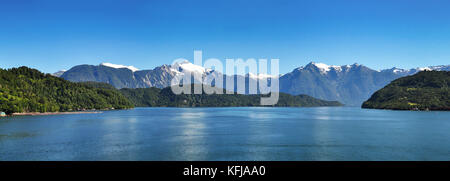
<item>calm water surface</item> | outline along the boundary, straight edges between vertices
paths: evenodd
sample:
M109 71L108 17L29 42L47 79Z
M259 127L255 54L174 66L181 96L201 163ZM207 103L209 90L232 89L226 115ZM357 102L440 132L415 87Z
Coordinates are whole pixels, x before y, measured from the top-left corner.
M319 108L138 108L130 110L107 111L95 114L8 117L0 119L0 160L450 160L450 112L424 112L371 110L349 107L321 107Z

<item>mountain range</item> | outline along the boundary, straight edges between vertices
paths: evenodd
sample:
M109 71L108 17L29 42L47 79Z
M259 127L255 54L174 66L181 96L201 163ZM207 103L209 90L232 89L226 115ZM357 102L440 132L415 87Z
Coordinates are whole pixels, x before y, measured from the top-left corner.
M371 69L363 65L356 64L339 66L329 65L321 63L310 62L309 64L295 69L291 72L279 76L280 92L286 93L294 95L305 94L320 99L332 101L338 101L351 106L359 106L375 92L388 84L393 80L425 70L450 71L450 65L433 66L421 68L409 69L392 68L379 71ZM235 82L235 86L238 78L244 78L247 83L262 77L269 77L269 83L272 76L266 75L255 75L251 74L241 75L225 75L220 72L202 67L188 62L182 62L171 65L163 65L150 70L140 70L132 66L117 65L109 63L103 63L99 65L78 65L66 71L55 73L54 75L73 82L82 82L91 81L108 83L117 88L146 88L150 87L163 88L171 86L171 80L186 71L206 77L211 78L223 76L224 86L226 83L226 79L231 77ZM249 93L247 86L244 93ZM238 90L234 86L233 91Z
M357 64L338 66L329 66L325 64L311 62L305 66L295 69L291 72L280 77L280 92L288 93L293 95L304 94L317 98L325 100L336 100L351 106L359 106L362 102L366 100L376 91L382 88L394 80L401 77L414 74L424 70L433 70L446 71L450 70L450 65L444 66L434 66L422 68L410 69L403 69L395 68L378 71L374 70L362 65Z

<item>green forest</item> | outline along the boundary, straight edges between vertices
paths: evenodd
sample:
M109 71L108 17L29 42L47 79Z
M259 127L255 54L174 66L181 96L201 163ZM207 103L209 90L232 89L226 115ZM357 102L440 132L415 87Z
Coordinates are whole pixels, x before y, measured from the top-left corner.
M423 71L414 75L401 78L395 80L383 88L374 93L367 101L362 104L362 108L388 109L403 110L450 110L450 72L446 71Z
M94 87L88 83L75 83L67 81L61 78L55 77L49 74L44 74L37 70L26 67L19 67L6 70L0 68L0 112L6 112L6 114L28 112L54 112L73 111L99 109L119 109L132 108L133 104L117 90L103 87Z
M269 97L269 95L263 95L259 94L255 95L246 95L233 93L231 94L225 94L225 89L219 89L223 94L183 94L177 95L173 93L170 87L162 89L154 88L145 88L131 89L125 88L120 90L123 94L125 96L138 107L228 107L261 106L260 101L261 97ZM293 96L288 94L280 93L278 102L274 107L302 107L325 106L342 106L342 104L336 101L327 101L321 100L305 95L301 95ZM191 87L195 87L192 84Z

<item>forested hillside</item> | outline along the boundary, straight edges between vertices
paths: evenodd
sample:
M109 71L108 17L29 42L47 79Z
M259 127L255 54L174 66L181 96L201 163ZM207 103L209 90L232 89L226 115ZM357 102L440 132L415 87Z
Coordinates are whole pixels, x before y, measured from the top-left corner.
M143 88L133 89L125 88L120 90L125 96L137 106L142 107L231 107L254 106L261 106L260 101L261 97L269 97L266 95L255 95L231 94L213 94L209 95L204 93L202 94L183 94L177 95L173 93L170 87L162 89L154 88ZM342 104L336 101L327 101L321 100L305 95L292 96L288 94L280 93L279 100L275 107L301 107L324 106L342 106Z
M73 83L57 77L42 73L40 71L26 67L7 69L0 69L0 111L8 114L26 112L49 112L72 111L94 109L117 109L132 108L133 104L124 97L118 90L101 87L94 87L86 83Z
M400 78L391 82L390 84L374 93L369 100L363 103L362 107L365 108L388 109L411 110L450 110L450 72L446 71L423 71L411 76Z

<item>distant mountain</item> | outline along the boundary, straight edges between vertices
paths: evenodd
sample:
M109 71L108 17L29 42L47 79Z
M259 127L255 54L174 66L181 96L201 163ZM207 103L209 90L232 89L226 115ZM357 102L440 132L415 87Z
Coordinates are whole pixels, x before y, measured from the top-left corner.
M131 66L118 65L107 63L103 63L97 66L91 65L82 65L76 66L65 72L60 77L74 82L80 82L91 81L108 83L117 88L144 88L153 87L162 88L170 86L173 78L184 70L190 71L194 73L205 74L212 72L201 67L188 62L184 62L173 65L163 65L151 70L139 70Z
M337 100L342 102L347 105L359 105L371 95L375 91L387 84L392 80L402 76L391 72L379 72L358 64L339 66L330 66L320 63L311 62L305 66L298 68L291 72L280 77L280 90L283 92L295 95L300 94L306 94L320 99L329 100Z
M445 71L450 69L450 65L444 66L435 66L405 70L405 69L394 68L378 71L374 70L362 65L357 64L338 66L328 65L320 63L311 62L305 66L296 69L291 72L280 77L280 91L283 92L295 95L300 94L306 94L320 99L329 100L336 100L342 102L347 105L358 106L364 101L368 99L372 94L392 81L400 77L411 75L424 70L440 70Z
M403 77L395 80L383 88L377 91L366 101L362 104L362 108L388 109L407 110L450 110L450 72L446 71L423 71L411 76Z
M427 70L430 71L434 70L439 71L450 71L450 65L440 65L438 66L432 66L419 68L409 69L403 69L394 67L394 68L382 70L384 72L392 72L396 74L404 76L411 75L417 73L421 71Z
M405 70L405 69L394 68L378 71L374 70L362 65L357 64L338 66L328 65L321 63L311 62L305 66L299 67L290 72L279 77L280 81L280 92L282 92L294 95L305 94L319 99L335 101L341 102L347 105L360 106L363 101L368 99L375 91L385 86L391 81L401 77L414 74L423 70L439 70L446 71L450 70L450 65L435 66ZM264 77L264 75L257 76L252 74L242 75L225 75L219 72L212 70L187 62L181 62L173 65L163 65L151 70L139 70L132 66L116 65L108 63L103 63L97 66L91 65L82 65L76 66L65 72L60 76L64 79L75 82L95 81L108 83L117 88L145 88L152 87L163 88L171 86L171 80L178 75L182 75L184 70L194 74L198 74L203 78L208 77L212 79L223 75L224 85L226 84L226 79L230 78L235 81L235 86L238 78L244 78L246 82L255 81L259 78ZM237 88L235 87L228 90L237 92ZM244 93L249 93L247 85Z
M108 63L103 63L97 66L93 65L82 65L76 66L65 72L60 77L73 82L82 82L91 81L108 83L119 89L124 88L147 88L149 87L164 88L172 85L172 79L181 77L185 74L182 72L188 72L192 75L197 75L202 79L194 80L200 83L204 78L207 80L213 80L214 78L222 76L225 85L218 87L225 87L227 76L223 74L219 72L196 65L189 62L180 62L173 65L163 65L151 70L139 70L131 66L116 65ZM244 78L247 82L251 79L256 80L258 76L251 74L244 75L246 76L238 75L228 76L236 82L239 77ZM230 91L237 91L236 88L231 88ZM216 83L212 81L212 86ZM247 86L246 90L248 90Z
M102 63L99 65L104 66L118 69L125 68L130 70L134 72L138 71L139 69L133 66L128 66L115 64L109 63Z

